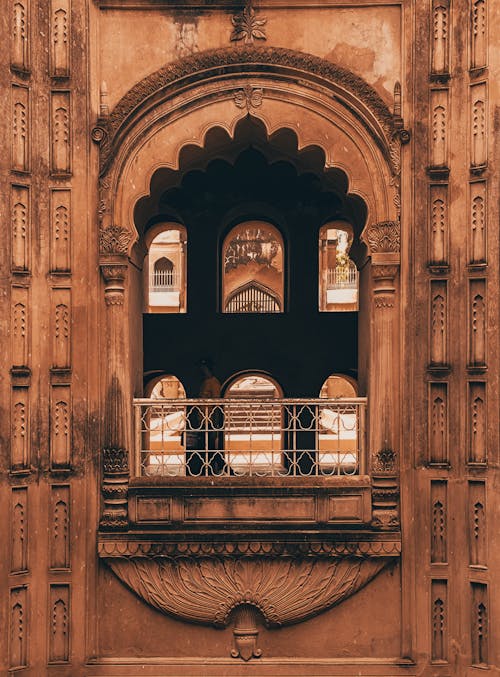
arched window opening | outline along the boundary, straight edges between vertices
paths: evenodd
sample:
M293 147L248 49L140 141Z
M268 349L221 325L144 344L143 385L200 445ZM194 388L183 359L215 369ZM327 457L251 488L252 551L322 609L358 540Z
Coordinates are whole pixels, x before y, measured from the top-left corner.
M326 379L320 391L320 398L328 401L320 408L319 419L318 446L318 462L322 472L326 474L332 473L353 474L359 472L361 438L364 422L359 420L359 408L356 401L357 395L357 389L354 381L344 376L332 374Z
M283 467L282 442L282 409L280 403L273 403L273 399L282 397L282 390L275 381L266 375L255 373L247 373L233 379L225 390L225 398L232 400L225 405L224 447L226 463L232 474L239 475L263 475L274 474Z
M320 231L319 242L319 310L328 312L351 311L358 311L358 271L355 264L349 257L349 251L352 245L353 233L351 226L345 222L333 222L322 227Z
M150 242L145 264L145 275L147 294L147 312L154 313L186 313L186 234L185 229L177 224L155 226L152 238Z
M142 452L141 456L142 474L149 476L177 476L185 474L185 406L175 404L175 400L185 399L186 395L185 389L179 379L172 375L165 375L151 382L146 389L146 394L152 400L157 400L147 411L142 420ZM169 403L164 400L174 400Z
M248 221L233 228L224 240L222 256L222 308L224 313L275 313L284 312L284 252L282 237L278 230L268 223L259 221Z

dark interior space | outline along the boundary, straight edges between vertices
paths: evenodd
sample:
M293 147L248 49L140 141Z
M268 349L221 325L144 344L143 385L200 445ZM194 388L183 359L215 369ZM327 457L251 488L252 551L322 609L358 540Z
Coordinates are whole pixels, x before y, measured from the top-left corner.
M324 154L318 147L298 151L296 135L289 130L281 130L269 138L262 126L249 117L237 126L233 140L222 130L212 130L207 136L204 148L188 147L181 152L179 171L158 170L151 183L151 194L138 203L135 216L139 231L143 233L159 222L179 222L187 228L187 314L143 314L145 382L161 373L173 374L181 380L189 397L198 396L199 376L196 364L203 356L214 360L216 375L222 383L238 372L253 370L267 372L279 382L286 397L317 397L324 381L333 372L357 377L358 355L358 312L318 312L318 241L320 228L329 221L344 220L352 224L355 235L350 255L357 261L362 259L363 247L359 240L366 216L365 206L359 198L348 195L347 177L338 170L324 170ZM285 298L283 313L223 313L221 296L222 244L230 228L248 220L259 220L273 224L282 234L284 245Z

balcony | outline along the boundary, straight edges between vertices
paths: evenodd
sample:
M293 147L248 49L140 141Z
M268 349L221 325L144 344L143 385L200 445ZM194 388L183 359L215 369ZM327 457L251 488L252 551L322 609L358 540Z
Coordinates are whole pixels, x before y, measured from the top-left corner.
M178 308L180 305L180 276L178 272L173 270L155 270L150 274L149 299L149 305L153 306Z
M165 477L173 480L190 477L296 478L301 477L318 478L359 476L365 473L365 433L366 399L237 399L208 400L200 399L183 400L153 399L135 400L135 477Z

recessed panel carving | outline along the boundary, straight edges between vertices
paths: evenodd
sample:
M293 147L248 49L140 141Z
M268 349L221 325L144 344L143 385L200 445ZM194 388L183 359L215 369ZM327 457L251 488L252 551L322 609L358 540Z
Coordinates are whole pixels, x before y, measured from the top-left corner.
M16 286L12 288L11 323L11 341L12 365L15 367L27 366L29 361L29 321L28 317L29 307L29 291L27 287Z
M51 95L51 170L53 174L60 175L58 174L66 175L71 172L71 154L70 115L70 93L66 91L53 91Z
M50 423L50 460L52 468L67 468L70 466L71 448L71 394L69 385L53 385L51 388L51 397L50 406L51 410Z
M486 325L487 319L486 296L486 280L477 278L469 280L469 337L468 366L471 368L478 368L482 369L486 367Z
M471 133L471 164L473 167L478 166L483 166L487 164L487 96L485 83L480 83L471 86L470 90L471 106L470 121Z
M30 232L30 207L29 186L13 185L11 189L11 220L12 242L12 269L16 271L27 271L29 267L30 242L29 238Z
M69 272L71 267L71 194L69 190L59 190L55 189L51 191L51 250L50 254L51 266L51 271L56 272Z
M448 242L449 232L448 209L448 185L437 184L430 186L430 203L429 208L430 234L429 261L430 265L446 265L448 261Z
M28 491L27 487L17 487L12 489L11 500L11 554L10 569L12 573L26 571L28 567L28 562L27 558L28 552L27 548L28 538Z
M447 661L448 649L448 606L447 581L439 579L432 581L431 588L431 625L432 637L431 656L433 661L440 662Z
M478 583L472 583L471 586L471 631L472 661L473 665L487 666L488 662L488 654L489 617L488 591L486 584Z
M12 33L11 34L11 65L15 68L24 71L28 70L29 64L29 7L28 0L11 0Z
M13 669L27 666L28 619L28 592L26 586L15 587L10 590L9 609L9 667Z
M16 471L27 469L29 465L29 392L27 387L16 387L12 389L11 400L11 417L12 427L11 438L11 470Z
M147 522L164 521L169 521L171 518L171 498L161 498L157 497L153 498L148 498L138 497L137 500L136 514L137 522L143 523Z
M448 163L448 90L442 89L431 91L431 136L430 159L431 167L446 167Z
M24 172L29 171L29 91L27 87L12 85L12 134L11 157L11 165L13 170Z
M282 521L298 520L315 521L315 499L311 497L290 497L284 502L279 502L275 498L259 497L239 497L233 500L226 498L185 498L185 521L196 520L252 521L272 519Z
M66 485L52 485L50 496L50 520L49 533L50 537L49 562L50 569L70 569L70 487Z
M448 355L447 345L448 341L447 331L448 321L448 303L447 284L446 280L432 280L430 284L430 367L446 367Z
M52 363L54 368L69 368L71 355L71 291L67 288L54 288L52 291L52 314L53 322L52 329L53 343L52 347L53 351L53 358Z
M431 563L447 563L447 513L448 509L447 502L447 481L436 480L431 482Z
M448 384L444 382L429 383L428 415L429 427L429 460L430 464L444 465L448 463Z
M487 64L487 10L486 0L473 0L471 8L471 69L484 68Z
M69 661L70 617L70 588L68 584L50 584L49 602L50 606L49 611L50 615L49 632L49 663L64 663Z
M55 77L68 77L70 70L70 0L51 0L50 7L50 43L51 47L50 56L50 65L51 75Z
M449 5L449 0L433 0L432 15L432 72L436 74L448 73L449 69L449 32L450 28Z
M487 462L487 414L486 389L486 382L468 382L468 462L483 464Z
M487 539L486 510L486 494L485 483L481 481L469 481L468 509L469 515L469 529L470 565L486 566L487 562Z
M487 260L487 219L486 184L483 180L470 183L469 190L470 214L469 245L469 261L473 264L484 264Z

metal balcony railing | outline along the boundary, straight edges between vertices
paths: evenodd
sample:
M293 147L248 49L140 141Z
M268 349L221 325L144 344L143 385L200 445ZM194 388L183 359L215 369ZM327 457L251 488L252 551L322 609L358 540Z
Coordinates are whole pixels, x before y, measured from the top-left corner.
M365 433L366 399L237 399L142 399L134 400L135 420L135 476L197 477L208 476L281 476L294 477L348 475L365 474Z
M150 292L159 292L178 291L180 288L180 277L179 272L172 270L154 270L150 276Z
M335 268L327 270L327 290L344 289L356 289L358 282L358 271L355 265L340 266L336 266Z

